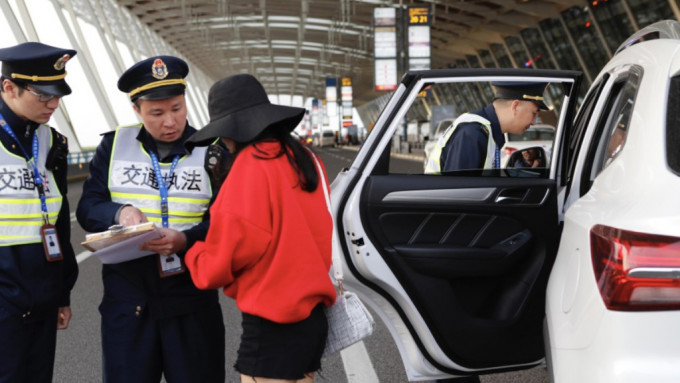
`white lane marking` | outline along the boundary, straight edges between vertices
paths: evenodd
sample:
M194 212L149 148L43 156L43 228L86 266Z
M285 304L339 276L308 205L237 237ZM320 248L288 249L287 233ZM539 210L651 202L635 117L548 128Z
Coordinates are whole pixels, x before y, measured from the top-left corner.
M83 251L83 252L77 255L76 258L78 264L82 262L88 258L92 255L92 252L88 251Z
M363 341L361 341L341 351L341 355L348 383L368 383L379 382L379 381Z
M76 220L76 214L75 212L71 212L70 216L70 220L71 222L75 222Z

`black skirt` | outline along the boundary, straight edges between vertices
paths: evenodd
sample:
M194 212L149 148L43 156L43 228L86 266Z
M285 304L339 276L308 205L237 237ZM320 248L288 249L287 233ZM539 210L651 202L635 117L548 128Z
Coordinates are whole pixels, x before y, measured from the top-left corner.
M276 323L260 317L244 313L242 315L242 327L243 331L236 364L234 366L237 371L245 376L277 379L296 380L305 378L305 374L319 370L321 366L321 360L327 336L328 327L323 305L319 304L312 311L309 317L299 322L286 324Z

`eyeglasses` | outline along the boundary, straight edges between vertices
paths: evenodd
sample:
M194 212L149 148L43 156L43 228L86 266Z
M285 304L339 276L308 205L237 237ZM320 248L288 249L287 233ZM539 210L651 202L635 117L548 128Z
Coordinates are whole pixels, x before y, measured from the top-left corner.
M57 96L40 92L37 91L32 89L27 86L23 89L25 89L30 93L38 97L39 101L42 102L47 102L53 99Z

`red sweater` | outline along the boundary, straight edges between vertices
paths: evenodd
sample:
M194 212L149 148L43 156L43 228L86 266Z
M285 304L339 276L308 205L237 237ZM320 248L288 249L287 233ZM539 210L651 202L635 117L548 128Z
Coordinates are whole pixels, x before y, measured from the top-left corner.
M321 183L313 193L302 191L297 175L285 155L274 159L263 159L254 157L274 156L280 149L279 142L261 142L244 148L238 155L210 211L210 227L205 241L197 241L186 254L185 261L196 287L203 289L223 288L226 295L234 298L241 311L280 323L293 323L307 318L314 307L320 302L328 306L334 304L336 293L330 279L332 223ZM324 173L319 181L327 182Z

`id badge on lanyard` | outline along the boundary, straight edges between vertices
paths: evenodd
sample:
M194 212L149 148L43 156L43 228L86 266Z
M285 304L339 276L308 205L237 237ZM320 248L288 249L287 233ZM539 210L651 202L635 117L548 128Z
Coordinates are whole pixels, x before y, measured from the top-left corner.
M169 226L168 192L168 186L163 178L158 159L154 152L149 152L158 184L161 197L161 207L162 227L167 228ZM158 254L158 266L159 274L161 278L183 273L186 271L180 258L177 254L163 255ZM180 157L178 154L173 160L168 174L171 177L178 162Z
M54 261L58 261L63 259L63 255L61 251L59 242L55 226L50 224L43 224L40 230L43 244L47 261L53 262Z
M46 256L46 260L50 262L59 261L63 259L63 254L62 254L58 237L56 227L49 223L48 212L43 180L36 163L39 155L39 142L36 129L33 135L32 146L32 160L28 155L9 125L0 113L0 124L2 128L16 143L23 153L28 165L33 167L34 183L39 195L40 200L43 223L40 229L40 234Z

